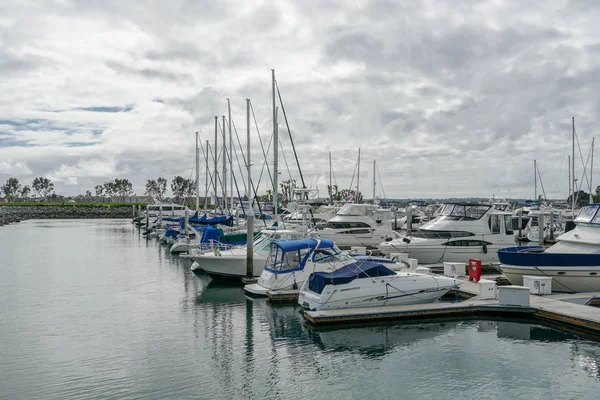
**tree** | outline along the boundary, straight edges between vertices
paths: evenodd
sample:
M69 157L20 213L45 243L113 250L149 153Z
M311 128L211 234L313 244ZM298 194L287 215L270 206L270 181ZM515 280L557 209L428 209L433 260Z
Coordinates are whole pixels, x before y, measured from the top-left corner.
M23 198L28 199L31 191L30 187L28 185L24 185L26 186L23 186L20 192L20 196Z
M112 201L112 199L117 193L115 182L111 181L108 181L103 183L103 191L108 198Z
M42 177L37 177L33 180L32 185L33 189L37 192L39 196L46 200L54 191L54 184L48 178Z
M157 198L161 201L163 200L166 193L167 187L167 181L164 177L159 177L156 181L157 186L157 190L156 195L157 193Z
M359 190L358 194L355 190L343 189L339 194L339 200L349 202L358 202L358 203L362 202L363 196L361 192Z
M581 207L581 206L589 204L589 193L586 192L582 190L578 190L580 191L575 192L576 207ZM573 195L569 196L567 200L567 204L571 204L572 202L572 196Z
M341 196L339 192L338 191L338 186L336 185L327 185L328 193L330 198L330 202L333 203L333 201L339 201L341 200Z
M183 198L186 198L195 194L195 187L196 183L195 180L187 179L180 176L173 177L171 184L171 189L174 196L179 203Z
M14 202L19 194L20 193L21 185L18 180L17 178L9 178L6 182L2 187L2 191L4 192L4 195L9 202Z
M283 202L287 202L292 201L293 190L295 187L296 181L292 179L288 180L286 180L281 182L280 184L282 199Z
M148 179L145 185L145 194L153 198L158 198L158 185L156 180L152 179Z
M85 197L89 199L93 196L92 195L91 191L87 190L86 189Z
M103 198L104 196L104 189L103 185L96 185L95 188L96 197Z

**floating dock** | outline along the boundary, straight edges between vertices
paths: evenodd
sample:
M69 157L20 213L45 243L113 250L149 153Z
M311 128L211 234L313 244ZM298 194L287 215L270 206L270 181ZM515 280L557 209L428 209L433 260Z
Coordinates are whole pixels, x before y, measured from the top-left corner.
M577 294L556 294L544 296L530 295L529 306L512 306L499 304L498 299L490 300L481 300L476 296L466 301L451 303L439 303L398 306L369 307L363 308L317 311L305 311L304 316L311 324L319 326L370 322L393 321L402 321L424 319L454 319L464 317L527 317L550 322L573 329L587 332L600 336L600 309L590 306L600 304L600 293L579 293ZM461 284L461 289L468 293L472 291L476 283L469 282Z

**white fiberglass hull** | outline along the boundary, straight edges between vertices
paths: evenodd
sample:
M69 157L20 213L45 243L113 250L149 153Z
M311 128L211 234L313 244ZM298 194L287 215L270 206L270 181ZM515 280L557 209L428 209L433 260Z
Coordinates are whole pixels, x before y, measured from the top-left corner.
M286 290L298 290L303 284L305 280L309 277L311 272L331 272L335 270L333 266L329 264L313 264L312 268L307 266L302 270L285 273L276 274L267 270L263 270L258 280L257 284L249 285L244 286L244 290L254 295L261 296L266 296L267 291Z
M552 277L552 292L596 292L600 291L600 266L540 266L536 267L526 266L518 266L501 264L500 268L502 272L513 285L523 285L523 276L535 276Z
M369 278L356 279L347 284L337 285L326 285L321 294L315 293L308 288L308 283L304 284L300 293L298 303L309 310L323 310L402 305L431 303L437 300L450 290L454 285L454 280L449 278L436 276L410 273L397 273L396 275L373 279Z
M463 262L467 263L470 258L479 259L484 263L497 262L498 258L497 252L499 249L506 248L507 244L488 244L485 252L482 246L449 246L441 243L435 244L430 242L428 243L423 242L419 243L412 243L401 245L391 245L387 242L382 243L377 247L382 253L388 255L394 252L404 252L408 253L410 258L416 258L420 264L436 264L446 262ZM507 245L512 245L513 243Z
M223 278L240 279L246 276L246 248L239 248L217 253L209 252L192 258L198 264L198 268L203 270L212 277L217 278ZM253 259L253 276L256 277L262 273L266 260L266 254L260 254L255 252Z
M386 239L386 235L376 234L378 233L368 234L353 234L349 233L343 234L330 229L325 229L317 232L320 238L333 240L338 247L348 248L354 246L376 247L380 243Z

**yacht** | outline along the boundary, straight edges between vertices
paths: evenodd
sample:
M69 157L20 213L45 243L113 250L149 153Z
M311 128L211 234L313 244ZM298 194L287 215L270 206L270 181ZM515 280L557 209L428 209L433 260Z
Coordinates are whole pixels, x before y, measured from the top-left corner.
M369 204L346 204L325 224L323 229L317 230L318 234L321 238L333 240L340 247L346 248L354 246L359 246L374 247L381 242L388 239L400 238L400 235L392 229L392 224L394 215L392 211L388 209L381 209L377 205Z
M559 236L556 244L548 248L540 246L526 246L506 248L498 251L501 271L513 285L523 285L523 276L527 275L552 277L552 290L558 292L591 292L600 291L600 202L582 207L574 222L576 228Z
M240 279L246 276L246 270L247 250L246 246L236 246L225 249L216 246L213 250L194 255L190 257L195 263L193 270L204 270L211 278L230 279ZM306 233L295 230L273 229L267 229L260 232L259 238L256 238L253 244L253 276L257 277L261 275L270 250L270 244L276 240L291 239L298 239L306 237Z
M383 254L398 253L408 253L411 258L416 258L420 264L433 264L445 262L466 262L471 258L476 258L484 262L490 262L497 261L497 250L515 244L512 228L512 212L499 209L490 204L471 204L447 203L438 217L424 225L418 230L402 238L381 242L377 247Z
M297 208L290 213L282 218L283 223L287 226L321 226L326 224L328 220L334 217L341 207L333 205L323 205L313 209L310 205L299 204L294 208Z
M245 285L244 290L251 295L265 296L268 291L298 289L310 274L315 271L333 271L343 265L357 260L350 255L340 250L330 239L307 238L299 240L284 240L272 242L266 264L256 284Z
M324 310L384 306L430 303L437 300L455 286L455 280L447 277L404 271L395 272L380 263L366 262L355 262L344 266L332 272L314 272L303 284L299 294L299 303L302 307L313 311Z

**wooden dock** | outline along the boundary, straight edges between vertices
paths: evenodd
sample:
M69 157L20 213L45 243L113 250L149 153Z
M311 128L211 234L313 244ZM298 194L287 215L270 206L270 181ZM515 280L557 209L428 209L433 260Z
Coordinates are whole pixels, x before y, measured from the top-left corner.
M298 289L291 289L289 290L284 290L268 291L267 296L270 301L276 303L298 303L299 291Z

